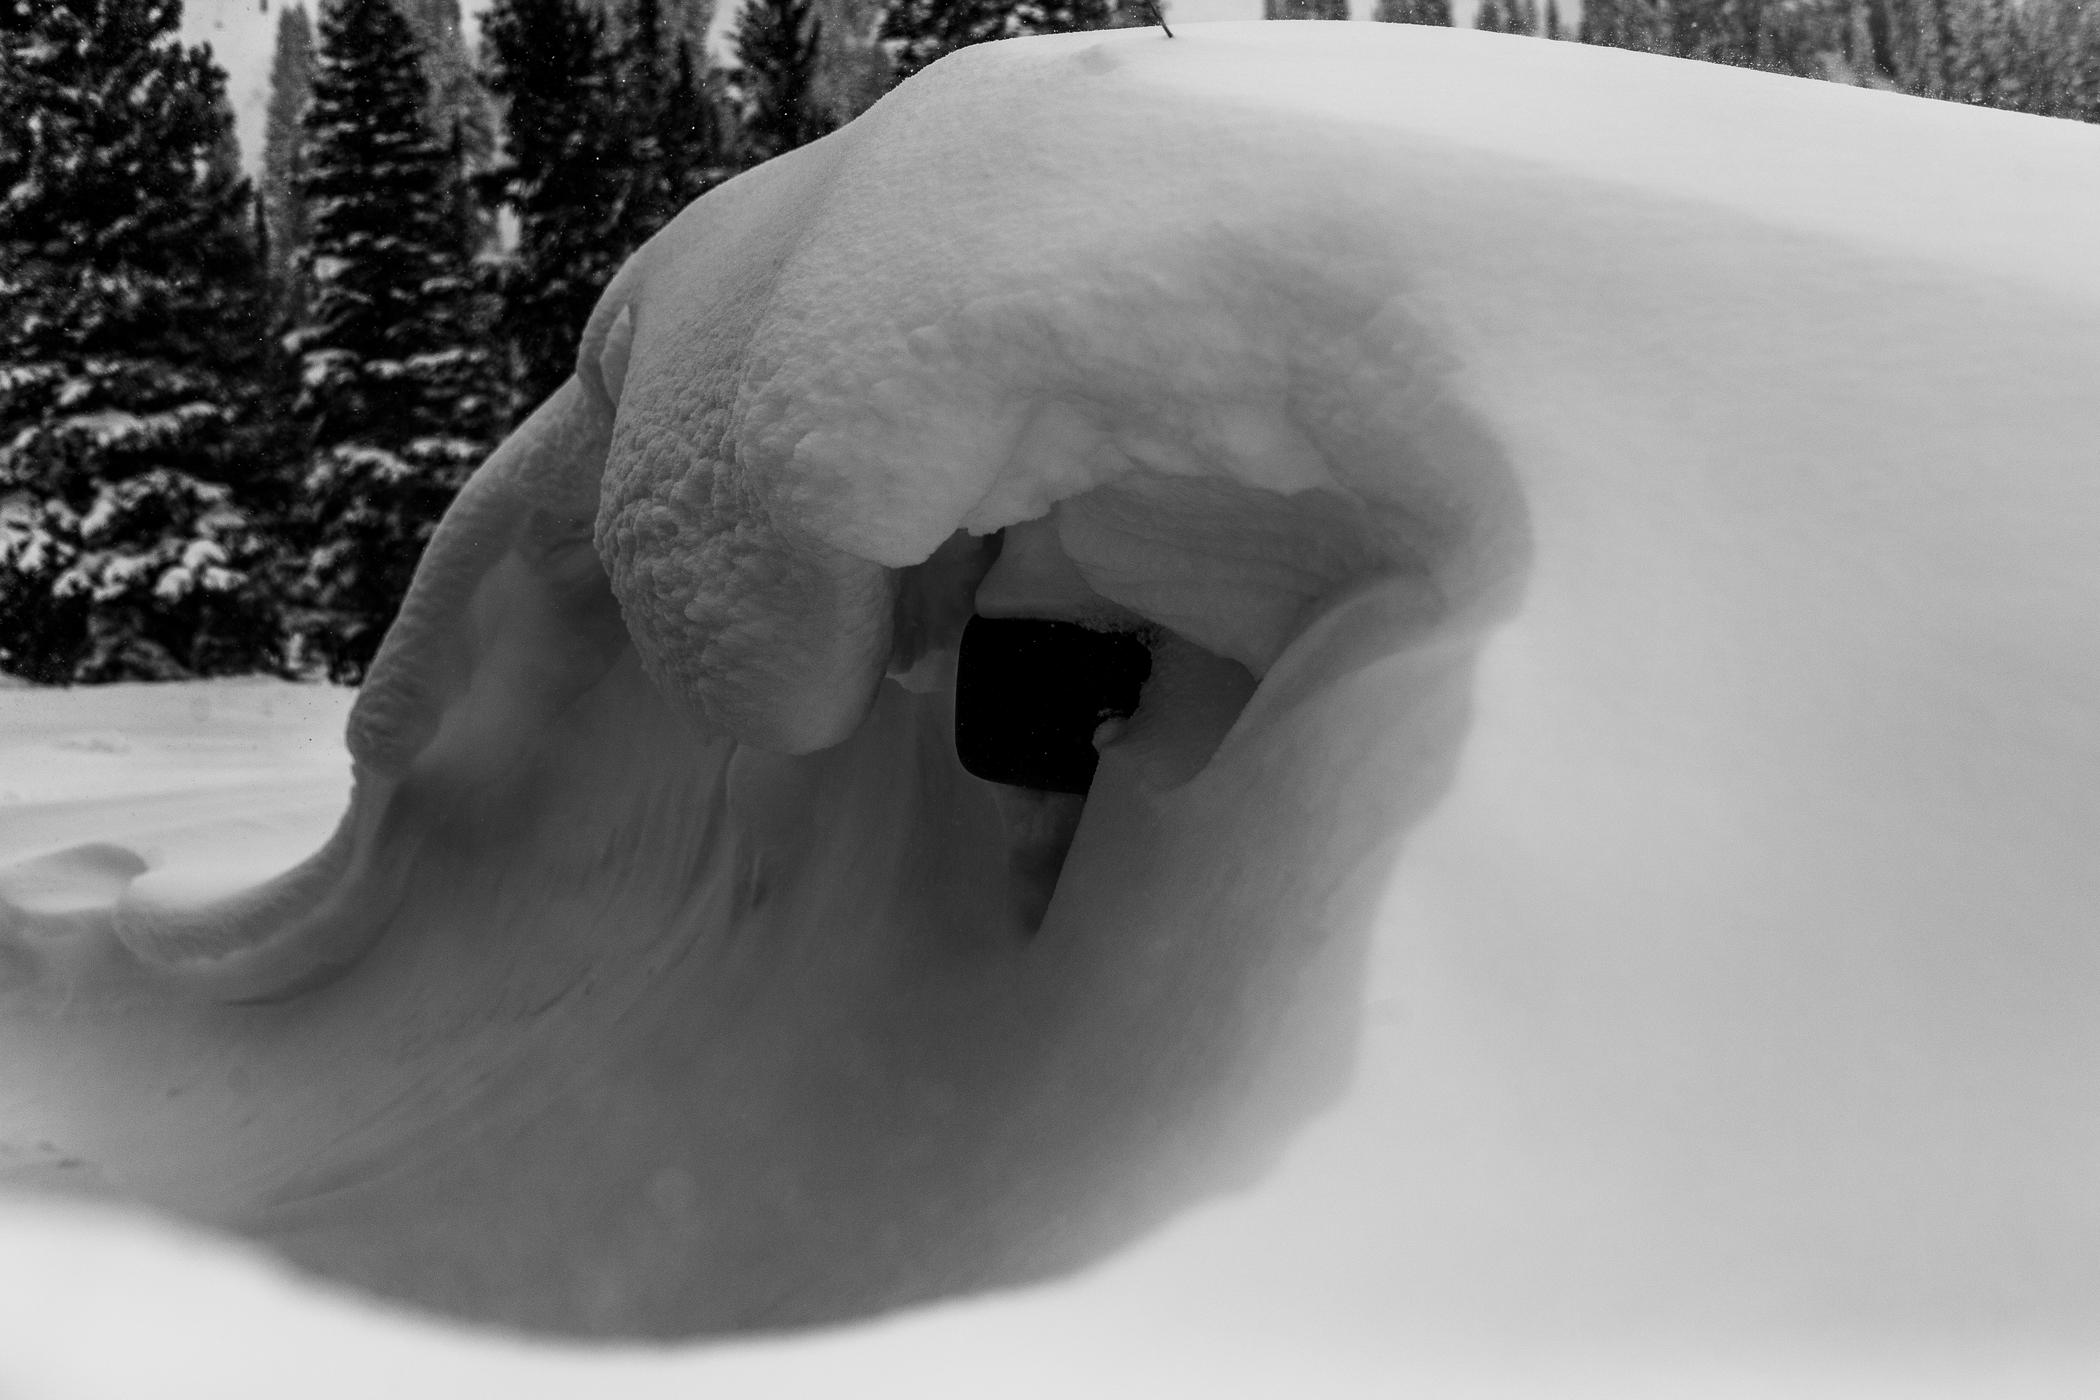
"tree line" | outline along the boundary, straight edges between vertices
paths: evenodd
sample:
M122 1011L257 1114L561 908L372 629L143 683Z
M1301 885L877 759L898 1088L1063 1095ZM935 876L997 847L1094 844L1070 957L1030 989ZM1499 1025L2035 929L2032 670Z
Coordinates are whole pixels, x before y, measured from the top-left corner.
M2100 7L2083 0L1583 0L1578 21L1567 24L1557 0L1479 0L1472 23L1478 29L1584 42L1906 92L1910 94L2089 122L2100 121ZM1375 0L1377 20L1449 26L1454 22L1450 0Z
M299 7L281 13L259 183L243 176L223 75L206 49L179 42L180 0L0 0L0 671L50 684L264 672L360 680L443 508L496 441L570 374L575 338L610 272L685 204L741 171L819 137L946 52L994 38L1152 23L1148 0L893 0L849 33L827 33L810 0L745 0L721 62L662 0L495 0L485 17L477 63L461 40L458 0L321 0L316 23ZM1568 37L2089 120L2100 118L2100 6L2045 0L1589 0ZM1563 37L1558 0L1480 0L1477 27ZM1377 0L1378 20L1450 24L1449 0Z

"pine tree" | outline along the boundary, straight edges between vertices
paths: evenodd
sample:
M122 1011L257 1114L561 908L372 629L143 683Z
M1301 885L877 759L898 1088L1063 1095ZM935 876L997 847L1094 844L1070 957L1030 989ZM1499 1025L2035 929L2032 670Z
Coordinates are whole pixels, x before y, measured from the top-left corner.
M738 58L737 85L740 107L741 159L754 166L823 135L826 124L812 97L820 34L809 0L748 0L739 13L731 39Z
M313 446L297 514L301 566L294 590L303 608L295 629L309 657L342 682L359 680L390 623L430 533L464 478L489 447L495 404L455 197L454 154L428 129L429 94L413 33L389 0L323 0L314 95L304 117L309 162L300 184L312 225L308 272L313 291L308 318L290 338L300 360L299 415Z
M1898 65L1893 75L1903 89L1921 96L1944 97L1949 83L1949 61L1953 46L1952 17L1948 0L1911 0L1910 11L1910 42L1897 51Z
M623 257L642 244L689 203L737 172L726 148L724 127L715 99L693 59L693 44L684 38L672 40L665 29L659 0L632 0L627 6L614 66L615 116L623 168L617 253Z
M1157 9L1142 0L893 0L884 13L877 38L889 55L892 83L901 82L948 54L975 44L1015 37L1152 25L1168 10L1166 0L1160 0ZM1296 18L1344 17L1344 0L1287 0L1309 10Z
M1565 36L1565 29L1556 0L1546 0L1544 15L1544 37L1553 40L1562 40Z
M477 251L485 247L490 239L492 222L480 207L473 193L474 164L464 120L456 118L450 125L446 148L446 182L445 201L452 246L458 249L471 269Z
M1772 71L1810 77L1824 76L1826 69L1826 56L1840 48L1835 16L1830 6L1811 0L1764 0L1757 16L1755 35L1756 66ZM1944 19L1945 0L1922 0L1938 9Z
M1347 19L1346 0L1264 0L1264 20L1315 20L1338 21Z
M1013 37L1012 0L896 0L886 10L878 34L890 57L894 82L902 82L948 54L970 45Z
M2100 6L2075 0L2055 0L2060 8L2075 9L2075 18L2068 24L2067 75L2058 93L2058 106L2054 115L2089 122L2100 121Z
M668 49L674 51L679 44L690 45L696 54L703 53L716 7L716 0L664 0L664 25Z
M883 11L881 0L816 0L816 13L821 28L814 97L832 127L850 122L880 98L891 86L890 60L878 40Z
M1018 0L1012 11L1012 28L1017 35L1057 34L1097 30L1110 28L1113 16L1110 0ZM1148 13L1146 22L1152 22Z
M394 0L414 34L429 94L426 119L431 131L448 132L458 128L469 165L479 169L494 155L494 123L486 95L475 72L464 41L460 0Z
M271 288L271 329L258 396L259 416L270 426L262 442L270 460L285 465L257 502L282 527L296 498L296 483L307 441L295 414L297 362L284 346L285 335L306 317L311 296L306 272L311 233L305 198L300 188L306 166L306 131L302 117L311 100L317 59L309 15L302 6L292 5L280 11L266 109L259 204L265 240L261 240ZM292 580L285 577L285 560L278 560L276 585L280 596L289 591Z
M210 51L178 43L178 0L0 0L0 669L48 683L237 672L271 664L277 652L277 618L259 578L268 545L237 494L258 475L248 389L262 339L265 285L252 235L251 193L231 158L231 114Z
M1451 27L1453 19L1449 0L1378 0L1373 16L1375 21Z
M1949 96L1964 103L2020 109L2027 90L2024 56L2017 16L2009 0L1957 0L1952 17L1953 47L1949 69Z
M618 241L625 251L640 246L683 204L675 199L673 175L666 146L666 106L673 85L658 0L632 0L613 59L613 113L622 129L619 141L621 156Z
M690 44L697 52L704 48L716 7L713 0L660 0L658 16L665 52L674 53L680 43ZM634 12L631 0L585 0L601 16L608 45L616 51L630 36Z
M513 388L509 418L518 420L563 384L573 371L576 341L607 279L623 258L621 130L608 89L613 65L600 15L575 0L496 0L483 21L488 87L503 102L504 158L480 182L487 201L506 205L516 218L517 243L500 276L502 337L508 348Z
M1662 0L1585 0L1579 22L1579 37L1581 42L1647 52L1668 52L1670 47L1670 22Z
M2082 107L2080 67L2087 57L2082 48L2089 7L2078 0L2027 0L2020 17L2022 60L2026 76L2021 109L2035 114L2076 118Z
M734 174L717 102L695 63L690 42L680 40L671 84L659 116L658 148L663 154L666 182L674 211L682 208Z
M1871 84L1877 79L1894 82L1897 68L1895 53L1896 35L1902 27L1900 19L1892 13L1904 0L1849 0L1847 7L1848 33L1845 47L1846 59L1856 76Z
M1621 46L1617 42L1622 22L1622 0L1582 0L1576 28L1576 38L1579 42L1604 46Z
M1113 0L1105 29L1149 28L1160 24L1172 14L1169 0Z
M1717 62L1731 62L1734 49L1730 9L1732 0L1668 0L1663 9L1664 42L1660 51L1680 57Z
M1667 11L1670 52L1686 58L1807 75L1821 72L1819 50L1843 47L1831 30L1843 13L1816 0L1670 0ZM1866 0L1875 7L1910 6L1917 0Z
M303 161L304 130L299 118L311 96L315 58L311 27L306 9L296 4L280 11L266 112L261 184L262 202L270 237L269 271L281 292L288 290L291 271L308 240L304 203L296 188Z
M1477 30L1488 32L1514 32L1515 17L1506 0L1480 0L1475 12L1473 26Z

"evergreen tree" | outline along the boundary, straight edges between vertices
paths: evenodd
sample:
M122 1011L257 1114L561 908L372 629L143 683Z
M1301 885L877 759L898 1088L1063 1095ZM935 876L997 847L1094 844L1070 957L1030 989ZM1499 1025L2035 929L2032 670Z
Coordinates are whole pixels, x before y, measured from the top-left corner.
M689 203L735 173L718 104L693 59L693 45L686 39L671 40L664 26L659 0L630 0L615 61L616 120L625 134L618 139L624 165L618 250L622 257L642 244Z
M878 34L889 53L894 81L900 83L946 55L967 46L1013 36L1011 0L896 0L887 7Z
M665 53L674 53L681 43L690 45L697 53L704 48L715 10L714 0L660 0L658 16ZM600 14L609 46L615 50L628 40L634 13L631 0L587 0L587 4Z
M1338 21L1347 19L1346 0L1264 0L1264 20L1315 20Z
M1576 38L1580 42L1605 46L1625 46L1617 42L1622 23L1622 0L1582 0L1576 28Z
M890 61L892 83L901 83L956 49L1004 37L1005 9L997 0L970 0L969 4L947 3L943 0L892 0L885 8L877 36Z
M1450 0L1378 0L1373 15L1374 20L1382 22L1407 23L1450 27L1453 22Z
M1734 43L1732 0L1666 0L1663 10L1664 41L1660 51L1676 56L1716 62L1734 62L1733 55L1739 46Z
M822 136L826 124L812 97L820 34L809 0L748 0L739 13L731 40L738 56L737 85L740 104L742 159L753 166Z
M1667 52L1669 44L1669 22L1660 0L1584 0L1580 18L1578 36L1581 42L1648 52Z
M447 139L454 185L447 198L457 211L471 250L488 244L496 233L493 219L487 217L472 193L472 180L489 166L495 155L495 119L488 96L468 54L462 30L461 0L394 0L414 35L428 91L426 123L431 131Z
M893 82L901 82L947 54L974 44L1021 36L1150 25L1158 20L1152 6L1139 0L894 0L885 11L877 36L889 54ZM1337 17L1328 12L1343 6L1343 0L1288 0L1309 10L1286 17L1307 18ZM1160 0L1159 15L1167 10L1166 0Z
M1903 24L1897 12L1907 0L1850 0L1844 8L1847 22L1845 56L1856 77L1871 85L1881 82L1895 83L1898 64L1895 51Z
M297 513L299 635L304 653L341 681L359 680L385 633L436 520L487 448L494 424L489 363L459 225L452 151L428 129L429 93L412 31L389 0L322 0L319 62L305 119L308 160L300 187L310 211L312 307L291 340L300 362L299 416L313 447Z
M1893 0L1844 0L1836 6L1842 15L1844 24L1842 50L1845 61L1855 81L1861 85L1876 86L1886 85L1892 69L1888 55L1889 37L1888 12Z
M315 58L311 26L305 8L296 4L280 11L266 112L261 184L262 204L269 231L269 269L273 282L282 290L288 287L292 268L308 240L304 202L296 190L303 159L304 129L299 118L311 97Z
M2055 92L2053 115L2088 122L2100 121L2100 5L2072 0L2049 0L2051 7L2059 12L2065 65L2064 75Z
M1957 0L1951 19L1953 46L1949 66L1949 96L1958 101L1982 105L2020 109L2027 92L2024 56L2016 12L2009 0Z
M1012 10L1012 26L1015 33L1021 35L1058 34L1105 29L1111 26L1113 15L1110 0L1019 0ZM1148 12L1144 22L1153 22Z
M2085 92L2089 84L2088 68L2092 55L2084 48L2098 7L2075 0L2027 0L2020 18L2022 59L2025 72L2022 111L2076 119L2086 110Z
M815 101L833 127L848 123L880 98L891 86L890 59L877 40L883 15L881 0L817 0L816 12L820 27L820 43L815 82Z
M207 50L178 43L178 0L0 0L0 669L49 683L237 672L273 662L279 626L258 576L268 548L237 493L257 477L248 380L257 372L265 301L249 191L233 162L224 80Z
M1829 0L1779 0L1772 28L1785 36L1785 42L1801 52L1799 61L1789 65L1788 71L1838 81L1844 80L1838 68L1844 55L1844 21L1841 7Z
M496 0L483 22L488 86L504 104L504 160L482 178L486 198L509 207L516 219L517 243L498 279L502 299L501 333L508 350L513 388L509 417L515 422L562 385L573 371L576 341L604 284L623 257L621 130L608 89L612 65L601 16L576 0Z
M485 94L464 43L460 0L394 0L414 34L429 92L426 121L432 131L444 133L458 128L469 167L480 168L494 155L494 120Z
M485 216L473 194L473 160L464 121L456 118L450 125L446 149L446 205L452 245L462 253L471 267L476 251L488 244L492 222Z
M1112 0L1109 16L1105 26L1109 29L1144 28L1161 24L1169 15L1171 10L1169 0Z
M1544 37L1553 40L1562 40L1565 36L1565 29L1556 0L1546 0L1544 15Z
M2082 120L2100 118L2100 6L2081 0L1856 0L1840 14L1839 47L1857 80L1921 95ZM1799 28L1805 5L1787 7ZM1808 72L1811 67L1797 60L1789 71ZM1817 35L1796 44L1797 48L1814 47Z
M1515 15L1506 0L1480 0L1475 12L1473 27L1477 30L1488 32L1515 32Z
M679 44L690 45L697 55L704 52L715 9L715 0L665 0L664 20L669 49L674 51Z
M1505 0L1506 12L1510 21L1510 32L1527 35L1534 35L1538 32L1540 23L1536 0Z
M663 153L666 182L674 213L736 172L727 152L727 143L717 102L696 66L689 41L680 41L671 83L659 119L658 149Z
M618 241L625 250L641 246L683 203L675 199L674 178L666 145L667 129L666 107L674 81L666 54L659 0L632 0L613 61L613 113L623 130L620 140L622 189L620 193Z

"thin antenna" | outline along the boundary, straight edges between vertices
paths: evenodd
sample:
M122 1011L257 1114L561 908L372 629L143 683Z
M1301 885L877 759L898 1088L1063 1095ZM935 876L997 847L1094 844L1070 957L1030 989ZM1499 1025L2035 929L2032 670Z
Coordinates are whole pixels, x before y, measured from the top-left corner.
M1165 21L1163 13L1156 0L1145 0L1146 5L1151 11L1155 20L1166 33L1167 37L1174 38L1173 33Z

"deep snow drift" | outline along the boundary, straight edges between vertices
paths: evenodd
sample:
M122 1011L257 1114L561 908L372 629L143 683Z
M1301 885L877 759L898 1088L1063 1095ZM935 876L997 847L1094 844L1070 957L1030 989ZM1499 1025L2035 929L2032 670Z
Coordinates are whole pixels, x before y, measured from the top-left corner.
M1017 1334L1123 1349L1050 1365L1149 1377L1189 1354L1341 1357L1374 1388L1422 1361L1421 1336L1641 1349L1666 1334L1726 1356L1835 1346L1851 1366L1924 1351L2089 1365L2100 1292L2096 818L2100 818L2100 472L2097 132L2046 121L1571 45L1391 26L1264 25L1027 40L944 60L847 130L736 181L691 208L608 288L571 384L495 455L448 518L348 727L357 790L319 855L259 887L228 864L125 856L122 812L85 854L11 827L0 1129L16 1156L81 1160L111 1189L253 1237L316 1271L443 1312L563 1333L680 1336L850 1317L1117 1261L999 1310L938 1315L823 1354L907 1372ZM953 646L971 611L1134 630L1153 662L1138 713L1109 730L1074 832L1056 803L964 774L952 750Z

